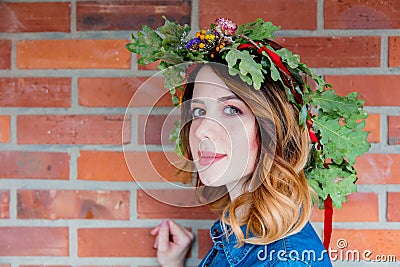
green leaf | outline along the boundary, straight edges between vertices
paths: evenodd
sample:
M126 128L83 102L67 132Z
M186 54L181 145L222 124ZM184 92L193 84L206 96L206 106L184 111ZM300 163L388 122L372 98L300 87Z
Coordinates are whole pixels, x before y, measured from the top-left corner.
M322 137L319 142L323 145L325 157L332 159L335 163L341 164L345 158L351 165L355 164L356 157L361 155L369 150L370 146L369 142L367 140L368 133L363 131L365 125L365 121L361 122L354 128L350 128L340 125L338 118L333 118L325 113L313 118L313 128L319 132Z
M331 113L338 114L344 118L349 118L351 115L356 114L360 116L356 119L361 119L365 118L366 113L360 114L359 110L363 107L363 101L357 99L357 93L350 93L347 97L339 96L335 94L334 90L327 90L321 93L317 91L312 96L312 100L311 104L316 107L319 107L323 112L327 113Z
M184 82L184 73L186 70L188 66L188 64L179 64L177 65L173 65L167 68L162 72L164 79L164 85L167 89L172 90L173 88L181 86Z
M296 54L294 54L289 50L285 48L284 48L274 51L281 57L282 61L287 63L288 64L290 68L294 69L297 68L300 63L300 56Z
M164 25L162 26L158 29L160 33L164 35L163 46L166 48L174 49L174 50L182 48L183 44L186 43L190 30L190 26L186 25L188 24L182 25L178 24L174 22L169 21L164 15L163 17L165 21Z
M357 179L356 174L346 171L335 165L330 165L330 168L313 168L310 172L306 173L308 182L321 198L321 200L325 200L329 194L332 199L332 202L335 207L341 208L343 202L347 201L346 196L353 192L355 192L357 189L356 185L354 184Z
M175 153L180 156L183 157L184 152L182 144L180 138L180 122L179 120L174 122L175 126L175 127L171 132L169 136L169 140L171 143L175 143Z
M253 85L255 89L260 89L261 85L264 80L261 64L255 62L253 58L254 56L250 55L249 51L246 50L242 51L232 48L226 55L226 59L229 68L236 68L238 69L241 75L240 76L244 82L250 81L245 77L249 75L253 81ZM238 64L238 66L236 67L235 66Z
M242 34L246 36L254 41L261 41L265 39L274 39L273 32L282 29L280 28L282 27L273 25L271 22L264 22L263 19L259 18L256 21L241 25L239 25L237 30L236 33L237 36L241 34Z

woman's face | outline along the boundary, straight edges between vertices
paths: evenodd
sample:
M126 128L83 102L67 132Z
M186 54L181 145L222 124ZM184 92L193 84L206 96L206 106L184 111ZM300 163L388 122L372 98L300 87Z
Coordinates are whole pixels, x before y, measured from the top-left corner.
M247 105L232 92L210 67L205 66L201 68L196 77L193 94L190 105L190 109L193 118L189 133L189 143L194 162L202 182L208 186L218 186L227 185L228 189L233 187L242 177L250 175L254 170L258 149L256 120L253 114Z

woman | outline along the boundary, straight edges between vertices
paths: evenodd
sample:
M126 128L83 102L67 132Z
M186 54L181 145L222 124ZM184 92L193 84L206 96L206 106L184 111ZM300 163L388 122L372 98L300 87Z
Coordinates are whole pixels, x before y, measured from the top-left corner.
M214 245L200 266L292 266L330 266L327 254L318 237L308 222L311 209L311 196L303 170L307 160L308 146L308 138L307 129L298 125L297 120L299 111L287 100L283 89L272 80L266 81L261 89L256 91L237 78L230 76L226 68L221 65L208 64L197 67L195 83L188 85L185 89L182 106L182 121L186 122L183 127L181 139L187 157L194 162L201 184L211 187L227 186L228 195L212 204L224 207L221 218L212 227L211 234ZM162 266L183 266L186 254L194 237L191 232L170 220L163 222L151 232L156 238L157 257ZM171 242L168 235L172 235ZM242 247L236 248L238 244Z
M269 40L277 27L260 19L238 27L230 20L220 18L208 29L199 31L194 39L187 39L191 28L167 21L159 30L162 35L147 27L126 47L131 51L140 55L139 65L159 60L167 88L170 88L174 103L181 106L181 126L178 145L188 162L185 170L192 169L200 198L221 216L211 228L210 234L214 245L199 266L331 266L327 252L309 222L313 198L328 201L340 207L347 194L355 191L355 158L368 150L367 133L362 133L367 115L362 109L362 104L353 93L346 97L336 96L332 90L326 90L325 82L299 61L299 57ZM194 236L191 232L171 220L165 220L150 232L157 237L154 246L157 250L157 257L162 267L183 266ZM305 76L310 76L317 86L314 93L307 84ZM202 63L193 65L188 69L178 64L193 61ZM184 89L181 101L177 101L176 88ZM331 145L335 137L342 146ZM184 71L188 76L182 77Z

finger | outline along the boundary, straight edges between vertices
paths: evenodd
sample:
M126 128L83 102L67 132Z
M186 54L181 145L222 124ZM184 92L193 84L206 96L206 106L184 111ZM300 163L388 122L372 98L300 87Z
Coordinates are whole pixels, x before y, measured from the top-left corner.
M169 247L169 237L170 231L168 223L168 221L164 219L160 225L158 236L158 242L157 246L159 251L167 251Z
M161 225L158 225L149 232L153 235L154 235L158 234L160 226Z
M155 239L155 241L153 245L153 248L156 249L157 249L158 245L158 237L159 239L158 234Z
M169 224L170 232L173 237L174 242L181 243L181 242L188 243L193 239L191 239L191 235L192 235L190 231L183 227L171 220L170 219Z

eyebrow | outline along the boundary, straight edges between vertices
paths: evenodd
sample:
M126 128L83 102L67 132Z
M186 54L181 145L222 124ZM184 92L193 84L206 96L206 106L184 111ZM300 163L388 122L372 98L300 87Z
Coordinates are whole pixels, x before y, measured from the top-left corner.
M225 96L223 97L217 98L218 101L223 102L224 102L231 99L239 99L238 96L234 95L227 95L229 96ZM196 103L204 104L204 101L197 99L191 99L191 102Z

